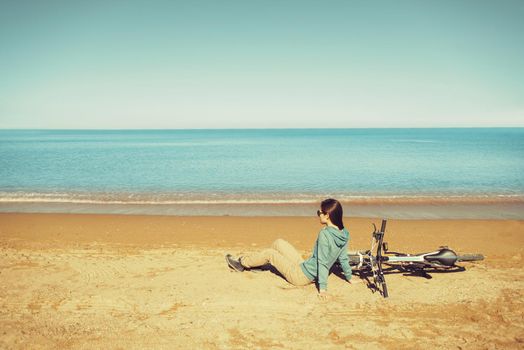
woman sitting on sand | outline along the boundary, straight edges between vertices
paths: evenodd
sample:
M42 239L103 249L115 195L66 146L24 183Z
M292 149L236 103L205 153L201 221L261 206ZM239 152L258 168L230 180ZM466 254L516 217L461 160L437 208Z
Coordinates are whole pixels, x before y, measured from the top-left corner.
M226 254L226 260L229 266L236 271L242 272L246 269L270 264L276 268L285 278L290 283L297 286L303 286L316 281L318 285L319 297L324 300L327 296L327 282L329 271L337 259L342 269L347 281L351 283L352 272L347 255L347 248L349 240L349 233L342 223L343 211L340 202L334 199L327 199L321 202L321 209L316 211L320 221L325 227L320 230L311 257L304 261L301 256L291 244L282 239L277 239L270 248L260 252L242 256L238 260L233 258L230 254Z

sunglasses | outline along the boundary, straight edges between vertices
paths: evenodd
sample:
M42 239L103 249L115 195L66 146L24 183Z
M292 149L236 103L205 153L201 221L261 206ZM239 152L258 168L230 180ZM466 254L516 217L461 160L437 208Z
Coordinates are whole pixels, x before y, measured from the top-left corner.
M320 216L321 214L326 215L326 213L320 210L317 210L317 216Z

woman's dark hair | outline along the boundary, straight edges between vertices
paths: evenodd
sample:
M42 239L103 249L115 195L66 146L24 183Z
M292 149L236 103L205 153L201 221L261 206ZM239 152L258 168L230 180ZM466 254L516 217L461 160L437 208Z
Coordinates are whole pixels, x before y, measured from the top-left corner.
M343 211L342 206L339 201L335 199L329 198L321 202L321 208L322 212L328 214L331 221L334 224L341 230L344 228L343 219Z

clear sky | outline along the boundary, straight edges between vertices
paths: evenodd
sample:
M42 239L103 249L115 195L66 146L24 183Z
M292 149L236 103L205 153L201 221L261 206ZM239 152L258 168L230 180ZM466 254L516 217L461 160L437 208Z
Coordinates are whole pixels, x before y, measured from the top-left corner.
M285 127L411 127L470 126L524 126L524 1L492 0L337 1L233 0L185 1L51 1L0 0L0 128L190 128Z

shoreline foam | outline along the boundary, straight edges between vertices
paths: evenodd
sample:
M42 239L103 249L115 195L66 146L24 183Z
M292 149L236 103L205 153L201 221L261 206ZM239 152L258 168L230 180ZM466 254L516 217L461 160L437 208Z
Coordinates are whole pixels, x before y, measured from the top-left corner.
M115 195L85 194L70 196L55 193L46 195L30 194L6 195L0 192L0 212L104 214L211 216L309 216L316 211L319 201L331 195L298 198L294 197L279 197L274 194L272 198L259 196L254 198L233 194L212 199L208 195L205 200L199 194L185 196L178 194L170 199L168 194L159 197L143 196L121 196L115 201ZM350 197L343 196L333 196L341 201L348 216L357 217L384 217L404 219L524 219L524 197L516 195L478 196L355 196Z
M85 204L136 204L140 205L147 204L163 205L176 204L304 204L315 203L324 198L333 197L346 204L381 204L385 203L400 204L422 203L427 204L452 203L470 203L475 204L498 203L524 203L524 194L509 194L493 193L479 194L475 193L453 194L389 194L385 195L369 194L346 194L342 192L332 193L298 193L276 192L272 193L240 192L211 192L207 193L193 192L153 192L149 193L137 192L87 192L81 191L59 192L0 191L0 203L62 203Z

